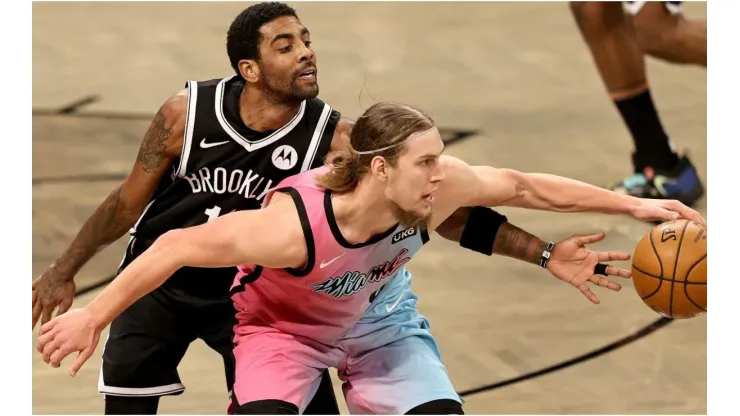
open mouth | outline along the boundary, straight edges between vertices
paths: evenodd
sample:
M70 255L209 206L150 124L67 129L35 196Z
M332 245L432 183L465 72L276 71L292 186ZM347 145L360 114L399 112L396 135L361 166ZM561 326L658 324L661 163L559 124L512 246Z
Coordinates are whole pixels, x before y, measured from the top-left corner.
M426 194L422 196L422 199L427 202L430 203L434 203L435 199L434 195L431 192L430 194Z
M299 79L308 80L315 80L316 78L316 69L314 68L310 68L300 73L298 77Z

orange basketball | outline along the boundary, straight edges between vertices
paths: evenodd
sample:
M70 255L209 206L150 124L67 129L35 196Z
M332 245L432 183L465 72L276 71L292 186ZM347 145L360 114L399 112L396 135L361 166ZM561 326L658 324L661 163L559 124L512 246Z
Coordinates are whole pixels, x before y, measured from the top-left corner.
M707 309L707 228L698 223L686 220L677 220L658 225L642 238L635 250L632 261L633 282L637 293L648 306L660 314L669 317L679 319L689 318L705 313Z

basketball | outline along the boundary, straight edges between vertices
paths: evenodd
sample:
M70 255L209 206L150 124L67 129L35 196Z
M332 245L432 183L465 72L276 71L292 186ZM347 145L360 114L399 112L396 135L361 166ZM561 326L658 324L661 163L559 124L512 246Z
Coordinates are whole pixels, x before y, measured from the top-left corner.
M694 317L706 313L707 301L707 228L698 223L687 220L675 220L658 225L642 238L635 250L632 261L632 279L636 291L646 305L661 315L672 318L683 319Z

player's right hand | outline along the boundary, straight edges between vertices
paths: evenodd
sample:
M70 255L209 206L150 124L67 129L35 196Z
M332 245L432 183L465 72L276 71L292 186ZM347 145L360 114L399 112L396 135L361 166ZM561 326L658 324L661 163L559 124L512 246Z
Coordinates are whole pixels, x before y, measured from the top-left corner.
M65 357L75 352L79 353L74 363L70 366L69 373L73 377L93 353L99 341L101 330L96 324L92 312L86 308L71 311L55 318L41 327L41 333L37 342L37 349L42 355L43 360L57 369Z
M57 316L66 313L72 305L75 293L76 287L72 276L66 275L53 266L52 266L37 279L32 283L32 330L41 317L41 327L51 320L53 312L58 307Z
M672 221L680 219L685 219L699 223L706 227L706 219L699 213L693 209L676 200L651 199L639 198L637 206L633 208L632 215L637 219L645 221Z

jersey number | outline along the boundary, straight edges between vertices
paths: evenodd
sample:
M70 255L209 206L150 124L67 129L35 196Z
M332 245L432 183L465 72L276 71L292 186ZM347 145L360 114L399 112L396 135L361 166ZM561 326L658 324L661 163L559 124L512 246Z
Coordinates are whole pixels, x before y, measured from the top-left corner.
M208 217L207 223L215 219L219 216L222 208L216 205L212 208L207 209L206 208L205 213Z

